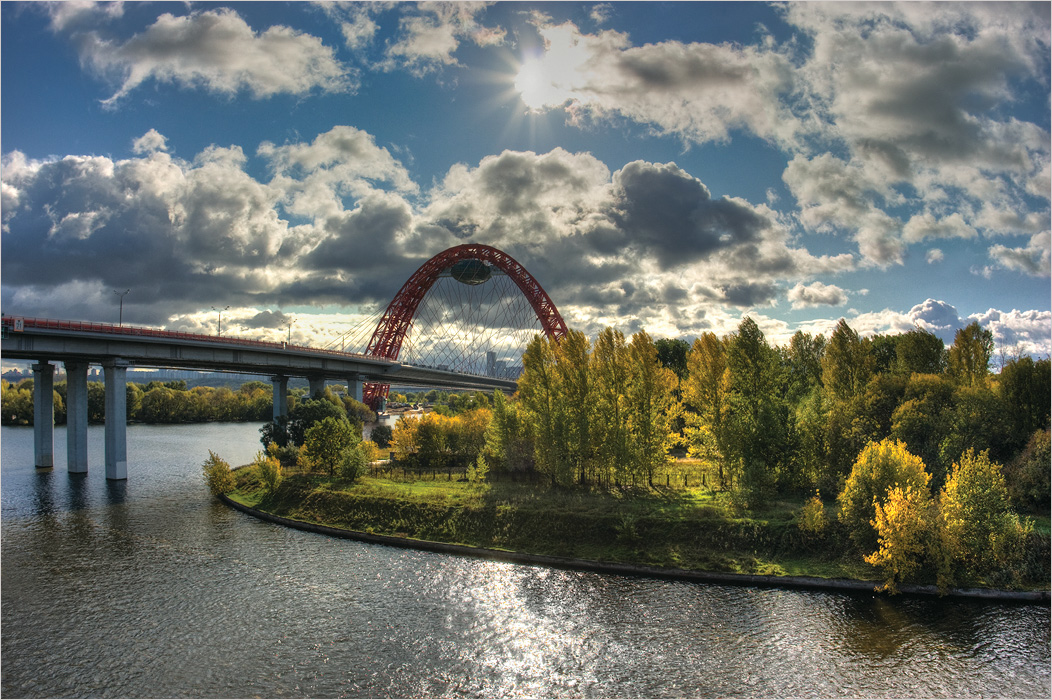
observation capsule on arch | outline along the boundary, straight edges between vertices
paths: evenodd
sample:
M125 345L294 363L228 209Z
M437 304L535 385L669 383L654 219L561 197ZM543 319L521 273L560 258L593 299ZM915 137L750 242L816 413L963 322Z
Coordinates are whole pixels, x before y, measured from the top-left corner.
M478 285L483 283L490 279L492 272L491 267L481 260L477 259L465 259L457 262L449 268L450 274L456 281L469 285Z

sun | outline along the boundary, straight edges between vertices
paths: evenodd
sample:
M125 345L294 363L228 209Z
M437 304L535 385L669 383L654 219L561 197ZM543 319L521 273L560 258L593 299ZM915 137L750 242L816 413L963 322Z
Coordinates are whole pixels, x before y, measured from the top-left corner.
M520 68L514 82L515 87L526 106L533 110L539 110L552 104L555 98L555 88L545 74L544 60L540 58L526 60Z

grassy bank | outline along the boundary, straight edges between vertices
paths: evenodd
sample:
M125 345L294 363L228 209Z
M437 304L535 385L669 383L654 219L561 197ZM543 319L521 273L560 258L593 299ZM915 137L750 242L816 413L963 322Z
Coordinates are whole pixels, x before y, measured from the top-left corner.
M499 481L480 485L454 481L398 481L370 476L352 484L314 474L291 474L273 494L264 494L249 469L239 471L239 489L229 496L241 503L282 517L349 530L481 547L592 560L717 572L879 580L879 571L864 563L836 522L832 505L827 505L827 527L820 533L803 532L796 521L803 502L781 501L745 517L735 514L724 495L701 488L667 488L614 490L555 489L542 485ZM1035 544L1034 561L1045 563L1027 589L1048 589L1048 518L1041 518L1036 528L1043 533Z

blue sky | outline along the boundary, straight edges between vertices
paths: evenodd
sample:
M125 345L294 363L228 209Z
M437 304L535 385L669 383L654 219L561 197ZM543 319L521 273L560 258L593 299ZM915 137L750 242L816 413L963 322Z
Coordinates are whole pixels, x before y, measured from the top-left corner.
M1052 353L1050 295L1049 3L458 3L3 3L0 7L0 150L2 154L2 303L5 314L115 321L116 290L125 290L124 322L200 332L214 331L215 307L225 307L224 332L256 338L283 338L292 317L294 340L324 345L364 313L384 306L422 261L448 247L472 240L502 248L522 262L547 290L571 326L593 334L605 325L691 340L702 332L730 333L747 314L778 344L797 330L826 333L842 317L863 334L925 327L951 342L955 329L979 319L1007 349L1041 355Z

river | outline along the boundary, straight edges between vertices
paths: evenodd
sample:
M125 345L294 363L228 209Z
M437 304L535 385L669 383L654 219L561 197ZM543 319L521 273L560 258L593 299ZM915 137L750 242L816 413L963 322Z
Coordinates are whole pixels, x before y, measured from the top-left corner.
M128 481L108 483L104 477L101 427L89 427L89 475L71 477L65 470L65 430L56 428L56 469L37 471L33 466L32 429L3 427L0 436L2 691L3 697L729 697L1050 697L1050 610L1045 606L704 585L556 570L390 548L284 529L233 511L209 496L199 470L210 448L233 464L248 462L258 448L258 424L212 424L193 426L130 426L128 433Z

